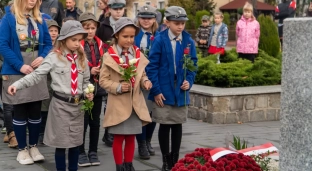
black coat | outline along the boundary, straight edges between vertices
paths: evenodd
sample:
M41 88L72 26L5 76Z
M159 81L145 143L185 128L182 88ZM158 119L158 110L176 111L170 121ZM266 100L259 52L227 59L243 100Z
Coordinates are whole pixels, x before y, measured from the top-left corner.
M111 27L109 17L105 17L107 18L104 18L103 22L101 22L100 26L97 30L96 35L98 37L104 42L111 41L112 37L112 35L114 32L113 28Z
M57 0L43 0L41 5L40 7L42 12L51 16L51 18L57 22L60 27L62 24L62 19L64 18L64 14L63 5Z

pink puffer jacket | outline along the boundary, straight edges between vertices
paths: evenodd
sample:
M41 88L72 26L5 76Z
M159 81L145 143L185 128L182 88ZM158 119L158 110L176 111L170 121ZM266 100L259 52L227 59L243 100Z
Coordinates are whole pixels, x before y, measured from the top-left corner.
M260 26L257 20L253 19L246 19L246 18L242 16L240 20L237 23L236 27L237 43L237 51L238 53L257 54L258 52L258 46L260 34Z

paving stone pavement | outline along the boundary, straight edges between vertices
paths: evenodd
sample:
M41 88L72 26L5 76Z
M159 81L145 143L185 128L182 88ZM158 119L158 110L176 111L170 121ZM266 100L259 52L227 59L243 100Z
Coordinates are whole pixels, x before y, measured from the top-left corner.
M183 125L183 135L180 153L180 157L182 157L187 153L192 151L198 147L221 147L225 146L225 135L229 132L246 140L248 140L250 146L264 144L262 143L271 142L279 149L280 121L246 123L242 124L233 124L215 125L209 124L195 120L189 119L187 123ZM17 149L11 149L7 147L7 144L2 143L3 135L2 133L0 136L0 171L10 171L14 170L21 171L55 171L54 154L54 149L46 146L39 146L40 150L46 159L44 162L26 166L20 164L16 161ZM138 158L137 148L135 154L134 166L137 171L160 171L162 163L160 149L158 143L157 133L158 131L158 124L157 126L152 141L152 145L156 151L156 155L151 157L151 159L143 161ZM105 129L101 129L99 144L99 148L98 155L102 165L97 166L82 168L80 166L79 170L86 171L115 171L115 166L111 148L105 146L101 139ZM86 144L88 144L88 136L87 140Z

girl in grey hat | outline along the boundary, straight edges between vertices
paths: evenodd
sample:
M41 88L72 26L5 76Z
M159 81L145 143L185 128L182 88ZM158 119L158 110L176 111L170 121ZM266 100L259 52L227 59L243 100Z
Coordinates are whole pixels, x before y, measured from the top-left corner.
M20 90L36 85L50 73L52 80L51 88L53 89L53 96L49 108L49 112L44 137L44 144L56 148L55 155L56 170L62 171L66 171L66 160L65 153L67 147L68 149L68 159L69 163L68 170L73 171L77 171L78 167L78 159L79 151L78 146L82 144L83 140L84 120L84 114L81 110L82 105L81 100L85 97L92 102L93 98L93 93L83 93L89 84L90 73L85 55L80 45L80 41L88 35L84 30L79 22L71 20L66 22L63 26L60 32L60 36L53 51L49 54L40 66L33 72L18 80L8 87L8 94L15 95L19 89Z
M117 171L134 171L132 163L134 155L135 145L135 135L142 133L142 126L143 126L152 121L148 111L141 88L148 90L153 86L146 76L145 71L145 67L148 63L147 58L141 53L139 48L134 45L134 36L138 34L139 29L130 18L123 17L116 22L116 30L113 35L114 39L113 44L108 50L108 53L105 53L103 57L104 60L100 74L100 86L104 88L108 93L107 105L105 113L103 126L108 129L109 133L114 134L113 147L113 152ZM122 76L126 74L122 70L122 68L127 68L131 65L134 66L136 75L129 80L125 80ZM124 141L125 143L124 151L122 150Z

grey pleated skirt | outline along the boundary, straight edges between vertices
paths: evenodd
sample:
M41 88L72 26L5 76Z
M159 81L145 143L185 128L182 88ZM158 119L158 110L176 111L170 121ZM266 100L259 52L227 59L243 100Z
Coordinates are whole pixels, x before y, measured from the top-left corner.
M108 132L111 134L131 135L136 134L141 134L142 132L142 122L137 115L133 109L132 113L128 119L123 122L119 124L114 126L108 127Z
M153 103L152 116L152 120L155 122L162 124L182 124L187 122L188 107L182 106L181 107L168 105L164 105L164 107L159 107L154 101Z
M2 101L5 103L14 105L19 104L21 104L30 102L41 101L49 98L49 96L46 77L42 79L39 83L33 86L17 91L15 95L13 96L12 96L7 93L8 87L14 83L16 81L24 77L26 75L5 75L3 76L7 76L8 80L3 80L2 95ZM33 59L33 53L31 52L21 52L23 57L24 63L25 64L29 65L32 63ZM34 54L34 55L38 57L38 53L36 50Z

